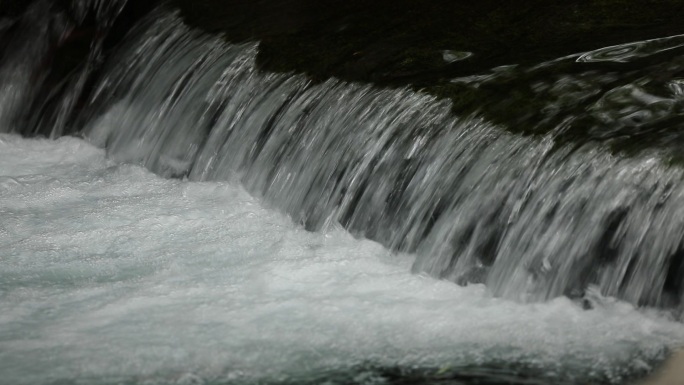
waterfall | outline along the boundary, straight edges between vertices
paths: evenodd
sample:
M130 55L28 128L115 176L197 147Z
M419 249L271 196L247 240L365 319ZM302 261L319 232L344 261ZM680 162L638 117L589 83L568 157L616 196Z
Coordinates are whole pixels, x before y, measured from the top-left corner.
M313 232L338 222L356 236L372 239L393 250L417 254L413 270L463 284L484 282L495 295L527 301L545 300L564 295L582 296L589 287L639 305L677 307L683 296L684 179L680 168L667 163L656 149L629 156L612 153L601 143L559 144L556 130L539 136L518 135L479 116L454 116L450 103L411 89L384 89L332 79L317 84L303 75L264 73L255 64L259 43L234 44L185 26L177 14L160 8L136 26L102 65L102 42L106 33L94 37L84 64L66 79L49 103L40 91L47 85L44 64L54 46L91 12L106 31L126 2L93 1L72 3L77 20L66 20L64 13L51 12L47 2L38 1L15 29L25 40L5 49L0 70L0 128L55 137L74 131L101 147L116 161L141 164L160 175L197 181L233 181L241 183L247 190ZM33 122L26 131L16 122ZM49 123L50 133L38 131Z
M41 0L31 3L26 13L18 20L8 21L5 28L10 31L3 33L0 28L0 41L6 42L4 52L0 50L1 59L0 82L3 86L0 95L0 130L7 131L21 127L23 133L48 135L53 138L66 134L65 130L85 91L87 83L103 59L103 46L109 30L126 4L127 0L94 1L84 0L72 0L65 9L48 0ZM43 127L50 127L49 132L43 132ZM94 22L88 21L91 16Z

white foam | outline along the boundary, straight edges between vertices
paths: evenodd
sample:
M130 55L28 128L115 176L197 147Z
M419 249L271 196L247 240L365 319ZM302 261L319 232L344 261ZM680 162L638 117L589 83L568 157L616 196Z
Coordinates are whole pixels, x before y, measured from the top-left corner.
M61 380L83 380L94 383L120 378L142 383L273 379L370 362L377 365L438 368L506 362L539 368L551 376L618 380L627 373L644 368L661 357L666 348L684 343L684 326L661 317L636 311L629 305L611 300L590 312L564 298L541 304L520 304L491 297L483 286L459 287L451 283L409 273L412 256L393 255L374 242L355 239L336 227L322 233L308 233L279 213L263 207L240 188L224 183L201 183L162 179L137 166L117 165L105 159L104 152L72 137L54 141L25 139L0 134L0 384L35 384Z

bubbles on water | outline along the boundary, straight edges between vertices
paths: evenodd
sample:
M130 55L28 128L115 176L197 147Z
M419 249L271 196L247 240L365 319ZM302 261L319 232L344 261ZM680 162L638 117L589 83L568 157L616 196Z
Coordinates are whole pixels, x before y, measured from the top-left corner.
M0 370L6 383L21 384L86 380L91 384L109 383L289 383L371 383L374 379L411 378L418 382L434 379L467 381L508 378L514 384L521 372L552 382L586 383L590 380L618 383L633 373L648 370L670 345L684 340L682 325L636 311L631 305L589 293L594 310L586 311L565 297L533 306L492 298L482 284L461 288L451 283L409 273L413 255L394 255L374 242L358 240L336 227L325 233L308 233L275 211L264 209L240 188L223 183L164 180L136 166L111 164L101 151L71 137L56 141L30 140L0 135L0 176L33 182L11 186L0 203L0 254L4 255L0 279L4 307L0 317Z

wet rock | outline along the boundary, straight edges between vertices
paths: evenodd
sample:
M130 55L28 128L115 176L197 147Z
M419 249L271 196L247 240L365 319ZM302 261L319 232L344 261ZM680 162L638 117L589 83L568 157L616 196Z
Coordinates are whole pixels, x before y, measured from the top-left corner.
M318 82L333 77L349 81L369 82L385 87L409 87L452 100L457 115L480 114L514 132L529 135L545 134L554 130L559 143L603 140L617 152L631 153L656 146L678 146L684 139L670 128L683 117L677 108L668 109L668 114L651 114L641 123L617 119L618 125L604 119L615 114L592 109L609 92L620 87L653 87L657 91L644 90L660 100L672 93L673 83L684 67L673 59L682 54L681 37L648 41L684 33L680 15L684 12L684 3L677 0L630 2L615 0L585 0L573 2L555 2L547 0L506 1L484 0L475 3L449 0L430 0L418 2L411 0L257 0L248 2L237 0L173 0L188 23L208 31L223 33L229 41L260 40L259 67L268 71L305 73ZM548 62L571 54L579 54L566 60Z

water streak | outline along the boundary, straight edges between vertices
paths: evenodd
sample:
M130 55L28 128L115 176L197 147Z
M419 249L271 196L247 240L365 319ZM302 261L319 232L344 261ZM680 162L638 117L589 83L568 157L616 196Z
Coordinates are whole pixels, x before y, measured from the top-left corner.
M611 154L598 144L557 146L554 134L563 130L562 122L555 131L540 137L518 136L476 117L457 118L451 112L451 104L408 89L391 90L334 80L315 84L302 75L262 73L256 67L257 44L234 45L184 26L176 14L159 11L136 28L111 60L79 115L84 135L118 161L142 164L160 175L198 180L240 181L250 192L289 215L310 230L319 230L338 222L357 236L375 239L393 250L418 253L413 270L462 283L483 282L498 295L525 300L543 300L563 295L582 296L588 287L643 305L677 306L682 298L684 213L684 185L681 170L666 165L655 150L631 158ZM597 114L606 119L617 119L601 113L612 108L630 115L619 104L626 98L653 108L655 115L669 111L667 101L655 99L635 87L602 96ZM0 103L0 119L7 119L30 87L27 82L12 87L14 77L5 75L0 79L8 96ZM16 51L17 64L36 53ZM53 135L62 134L64 127L58 118ZM18 67L5 63L2 74ZM626 125L633 117L623 116Z
M636 59L671 50L684 46L684 35L677 35L667 37L617 45L603 48L585 53L577 58L577 62L610 62L625 63Z
M236 180L244 184L251 192L284 211L313 231L338 221L355 234L380 241L392 249L419 253L414 269L459 282L484 282L499 295L535 300L582 292L591 285L598 285L603 293L650 305L671 305L679 302L678 268L684 223L682 171L664 166L655 153L633 158L616 157L597 146L555 149L552 137L538 139L516 136L477 118L457 119L450 114L449 104L409 90L385 90L333 80L313 85L303 76L259 73L254 64L257 46L232 46L184 27L173 15L157 20L124 49L93 101L109 110L90 123L86 134L118 160L140 163L165 176L185 176L193 180Z
M103 60L103 46L109 30L126 5L128 0L72 0L66 8L61 8L53 2L46 0L33 1L25 14L18 20L8 22L6 37L0 33L0 42L6 42L6 47L1 51L0 82L3 86L0 92L0 131L19 131L32 134L41 133L56 138L67 132L71 120L85 91L86 85ZM82 55L82 61L70 68L63 63L72 60L74 55ZM94 20L93 25L86 25L91 16ZM45 127L49 127L48 131L44 132Z

